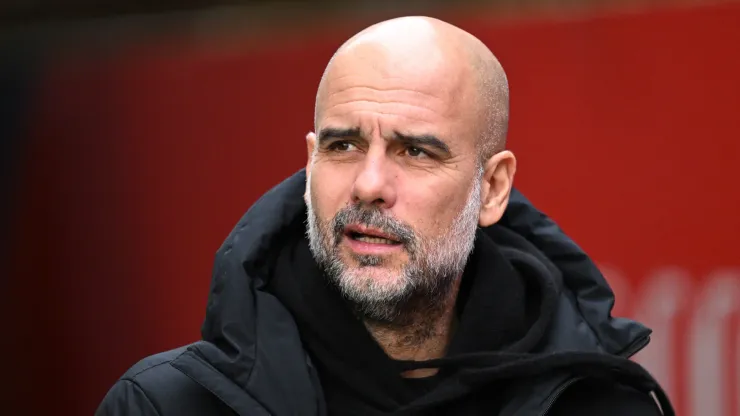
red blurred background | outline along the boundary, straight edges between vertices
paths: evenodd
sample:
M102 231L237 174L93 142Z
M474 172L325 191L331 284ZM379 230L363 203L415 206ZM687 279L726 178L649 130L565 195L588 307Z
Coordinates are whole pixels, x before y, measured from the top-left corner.
M48 60L40 72L28 116L31 126L18 157L17 192L12 202L5 340L12 379L9 403L27 414L91 414L109 387L129 366L142 357L199 339L214 253L239 217L263 192L305 164L304 136L312 127L314 93L324 66L341 42L369 22L358 21L280 29L225 42L172 36L130 42L100 51L66 49ZM618 294L617 313L641 319L656 330L651 346L637 357L663 382L681 415L740 416L740 256L736 237L740 228L740 143L740 3L725 3L711 6L667 7L575 17L507 18L478 14L441 16L480 37L501 60L508 74L513 98L509 144L520 162L515 185L554 219L601 264Z

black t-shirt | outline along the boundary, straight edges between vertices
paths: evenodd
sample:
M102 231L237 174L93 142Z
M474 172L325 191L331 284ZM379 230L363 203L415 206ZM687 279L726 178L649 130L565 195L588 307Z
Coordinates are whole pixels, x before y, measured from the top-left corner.
M438 385L440 380L438 376L428 376L430 377L414 378L409 378L405 379L405 385L409 390L414 392L412 396L419 397L423 396L432 390Z

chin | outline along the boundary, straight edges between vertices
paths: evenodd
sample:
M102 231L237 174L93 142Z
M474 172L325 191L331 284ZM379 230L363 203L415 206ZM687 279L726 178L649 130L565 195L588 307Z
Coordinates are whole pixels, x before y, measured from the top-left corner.
M408 256L403 252L367 255L365 254L359 254L348 248L343 248L339 257L341 261L347 269L360 270L381 270L389 274L401 274L404 266L409 260Z
M352 298L359 298L381 300L401 296L409 290L409 283L403 274L399 271L380 266L348 267L339 279L344 292Z

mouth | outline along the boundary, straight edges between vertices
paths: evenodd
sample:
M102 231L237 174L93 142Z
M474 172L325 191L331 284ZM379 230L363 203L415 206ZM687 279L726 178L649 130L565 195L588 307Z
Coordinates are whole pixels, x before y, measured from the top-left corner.
M348 237L353 240L367 243L378 244L383 244L392 245L401 244L398 242L387 238L364 234L360 233L353 232L348 234Z
M402 243L398 237L388 234L376 229L355 225L350 226L346 227L344 235L352 242L353 242L371 245L388 246L388 248L402 245Z

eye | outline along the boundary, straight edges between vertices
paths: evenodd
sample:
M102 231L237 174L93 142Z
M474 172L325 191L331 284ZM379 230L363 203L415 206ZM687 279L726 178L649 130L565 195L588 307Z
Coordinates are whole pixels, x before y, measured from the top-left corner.
M328 150L342 152L350 151L354 149L355 147L354 145L346 141L335 141L328 146Z
M406 150L407 154L411 157L415 158L424 157L428 157L429 155L423 150L417 147L408 147Z

